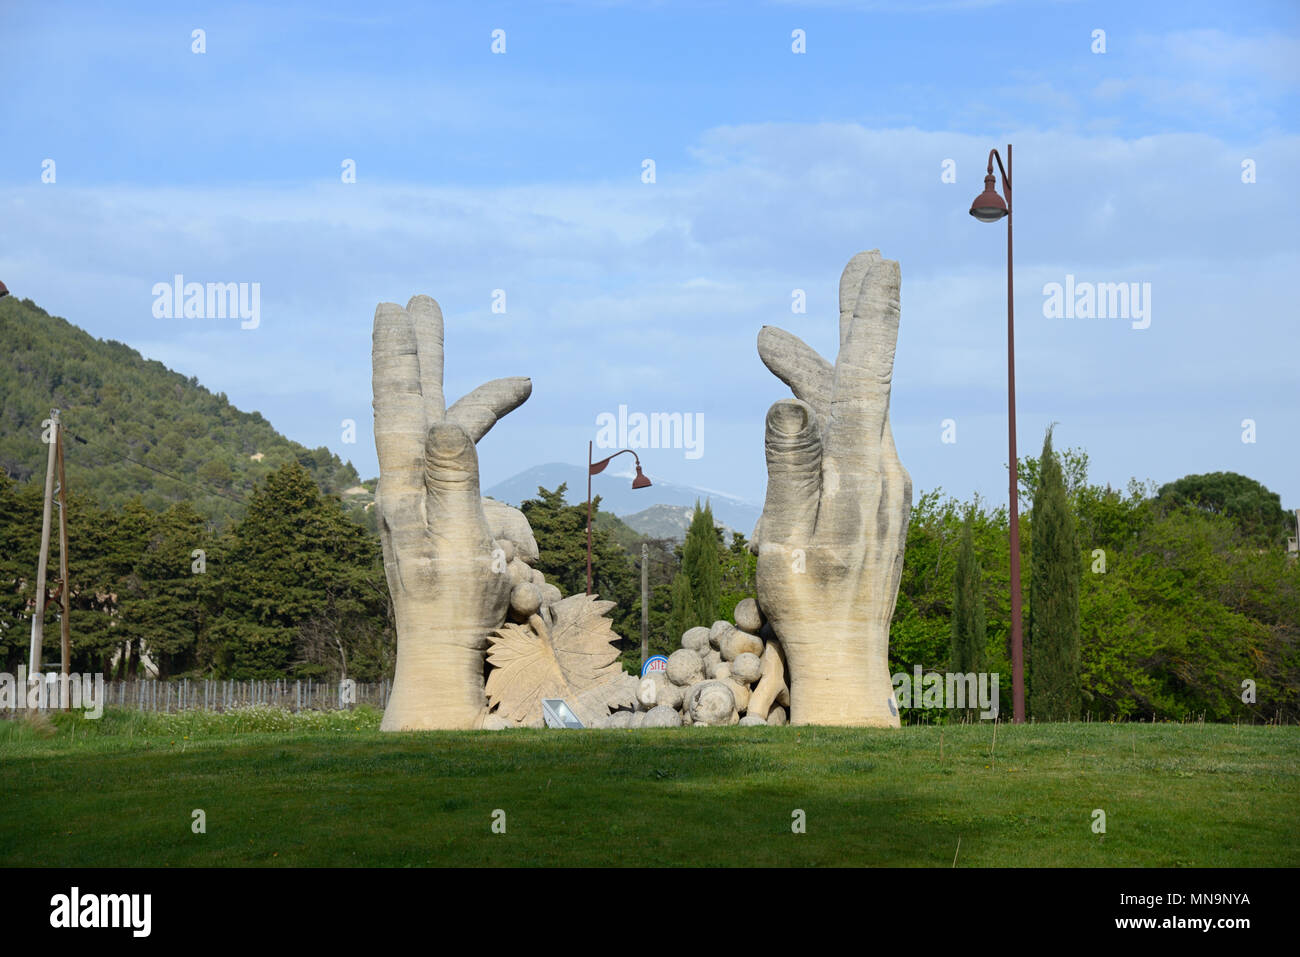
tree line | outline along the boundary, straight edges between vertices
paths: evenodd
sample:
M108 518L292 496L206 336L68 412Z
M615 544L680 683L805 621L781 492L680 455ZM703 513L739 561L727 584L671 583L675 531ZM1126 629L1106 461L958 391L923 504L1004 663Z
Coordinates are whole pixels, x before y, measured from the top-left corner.
M1122 491L1088 482L1086 452L1053 452L1049 438L1042 456L1022 461L1021 567L1030 714L1037 719L1300 719L1300 568L1286 553L1287 518L1276 495L1246 477L1225 473L1187 477L1158 489L1132 482ZM68 503L73 669L120 677L140 675L146 658L161 677L378 679L391 676L396 650L391 609L374 524L325 492L300 463L285 462L253 488L242 518L221 520L184 502L151 509L139 498L109 506L73 486ZM977 500L962 502L935 490L919 495L910 517L906 556L889 645L892 670L998 671L1004 713L1011 712L1008 509ZM736 603L754 594L756 561L742 535L726 545L707 504L698 505L684 542L644 538L598 507L593 532L593 590L618 604L612 613L628 671L640 665L641 545L648 549L650 654L670 654L688 628L730 618ZM0 658L9 673L26 661L41 518L41 477L21 482L0 473ZM586 590L586 504L568 504L564 485L521 503L540 545L539 569L566 595ZM45 661L58 660L57 602L47 610ZM50 590L57 591L57 543L52 546Z

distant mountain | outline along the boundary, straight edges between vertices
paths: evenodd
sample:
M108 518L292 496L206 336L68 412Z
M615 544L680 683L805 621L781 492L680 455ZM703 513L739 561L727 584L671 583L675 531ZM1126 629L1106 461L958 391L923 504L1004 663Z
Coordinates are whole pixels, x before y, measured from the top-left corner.
M623 519L639 531L659 537L679 537L676 532L653 533L634 524L629 518L654 511L653 506L671 506L692 508L696 501L711 503L713 515L718 522L748 537L761 513L761 505L710 490L658 480L651 473L652 487L633 491L629 476L611 475L609 469L593 478L593 495L601 496L601 507ZM586 502L586 466L551 463L530 468L487 489L484 494L516 506L523 500L536 497L538 486L553 489L562 483L567 483L566 500L571 503ZM643 523L649 528L676 528L677 519L665 511L644 516ZM611 469L620 469L620 460L612 464Z
M637 532L652 538L666 538L684 541L694 512L694 506L659 504L630 515L621 516L622 521ZM715 524L722 529L724 543L729 545L736 531L725 523L717 521L715 512ZM741 533L747 537L752 529Z
M242 514L242 503L256 482L292 459L305 466L325 492L339 494L360 484L356 470L324 447L312 450L281 436L259 412L242 412L219 394L116 341L97 339L66 320L48 314L31 300L0 299L0 469L19 480L43 480L48 448L41 440L42 424L54 407L60 409L65 431L65 461L70 493L89 495L104 506L119 506L139 495L151 509L184 500L208 517L217 520Z

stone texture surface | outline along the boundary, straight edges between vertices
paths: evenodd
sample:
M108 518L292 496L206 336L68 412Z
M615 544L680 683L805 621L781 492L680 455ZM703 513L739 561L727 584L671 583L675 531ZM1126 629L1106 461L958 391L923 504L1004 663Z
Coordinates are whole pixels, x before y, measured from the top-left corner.
M485 496L482 500L483 508L489 531L494 539L503 543L503 549L508 542L507 562L516 557L530 565L538 561L539 553L538 545L527 519L522 512L518 509Z
M742 654L748 653L756 656L761 655L763 648L763 641L757 636L733 628L721 638L721 657L727 661L731 661Z
M706 681L692 688L687 700L693 723L712 726L720 726L732 723L732 716L735 711L735 697L730 684L725 681Z
M443 393L443 318L437 303L428 296L414 296L405 307L382 302L375 311L372 350L375 438L380 471L376 500L387 581L393 601L398 643L395 679L381 727L386 730L481 727L485 718L484 657L488 634L504 623L513 585L497 539L514 541L517 561L527 554L531 531L525 534L512 515L490 524L480 494L476 444L500 418L524 402L532 389L528 378L500 379L484 384L447 410Z
M658 687L657 694L657 705L663 705L676 709L680 709L686 693L686 688L675 684L663 677L656 682Z
M749 704L749 711L766 717L778 697L786 690L785 663L780 642L774 639L767 642L760 660L762 675L759 681L753 688Z
M899 461L889 423L889 399L898 329L900 274L898 266L875 250L853 256L840 279L839 353L833 366L797 337L770 326L759 331L758 349L765 366L790 387L794 397L773 404L766 419L765 448L769 478L766 500L753 545L758 555L757 603L780 639L788 664L792 723L899 727L899 718L889 707L893 691L888 666L888 634L900 579L912 493L910 477Z
M666 670L669 681L680 686L687 686L702 675L704 662L696 652L688 649L679 649L671 654L668 658Z
M642 724L643 728L656 728L679 727L683 724L681 715L673 707L657 706L646 713Z
M760 679L762 675L762 664L759 656L750 652L742 652L731 661L729 666L731 678L744 683L752 684Z
M612 709L635 706L638 682L619 665L618 637L607 614L615 603L577 593L547 608L548 615L533 614L525 625L508 621L489 635L488 661L492 668L486 677L485 692L493 710L519 723L542 712L542 700L548 698L562 698L586 727Z
M680 647L697 651L702 655L707 653L709 645L710 630L701 626L690 629L682 635Z
M637 699L640 705L648 710L653 708L657 705L659 684L652 679L647 677L639 682L637 694Z
M751 697L751 689L746 685L728 678L726 680L732 691L736 709L739 712L745 712Z
M762 626L763 621L759 607L756 600L752 598L746 598L737 604L733 614L736 627L743 631L753 634L758 633Z
M518 620L525 621L540 609L542 602L541 591L537 585L529 582L516 585L512 588L510 599L511 614L517 616Z
M763 718L753 714L747 714L743 717L741 717L738 723L741 726L766 726L767 722Z

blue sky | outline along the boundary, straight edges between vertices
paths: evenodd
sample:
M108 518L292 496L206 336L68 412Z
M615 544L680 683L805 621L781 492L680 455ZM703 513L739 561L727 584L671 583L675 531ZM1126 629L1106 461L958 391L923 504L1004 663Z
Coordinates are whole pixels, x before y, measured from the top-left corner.
M1300 506L1300 372L1295 297L1300 209L1300 8L1291 3L810 2L654 3L185 5L42 4L0 12L6 149L0 153L0 276L12 290L102 337L121 340L265 416L296 441L328 446L373 476L369 341L375 303L433 294L446 314L449 400L494 376L531 375L534 395L479 445L485 487L543 461L581 461L602 411L702 413L705 454L649 449L642 456L649 475L762 501L764 412L786 390L759 362L754 339L762 324L780 325L834 358L839 270L857 250L876 248L901 263L904 291L891 414L901 458L919 488L1005 500L1005 230L968 217L990 147L1015 144L1017 368L1020 452L1036 454L1048 423L1057 422L1056 444L1087 449L1094 480L1115 484L1220 470L1248 473ZM154 318L152 287L180 272L188 281L261 283L261 322ZM1124 318L1046 319L1043 288L1070 275L1080 282L1150 283L1151 326L1138 330ZM791 313L793 289L806 290L807 314ZM342 441L345 418L358 422L356 444ZM506 290L506 313L491 312L494 289ZM956 443L941 442L944 419L956 420ZM793 30L806 32L806 54L791 52ZM341 182L343 160L356 161L356 183ZM205 30L206 53L192 53L193 29ZM641 182L644 159L655 160L655 183ZM44 160L55 160L55 183L41 182ZM1093 30L1105 30L1105 53L1093 53ZM1254 420L1256 442L1243 443L1243 419ZM496 29L505 31L506 53L490 50ZM955 162L956 183L941 181L945 160Z

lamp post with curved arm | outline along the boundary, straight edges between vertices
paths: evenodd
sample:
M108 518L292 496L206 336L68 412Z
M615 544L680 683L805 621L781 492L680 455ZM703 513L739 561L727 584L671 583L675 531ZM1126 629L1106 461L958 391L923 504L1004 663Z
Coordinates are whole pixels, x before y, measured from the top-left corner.
M990 150L983 192L972 203L969 213L981 222L994 223L1005 217L1007 221L1007 319L1009 475L1011 651L1012 655L1014 723L1020 724L1025 722L1024 669L1018 511L1018 478L1016 438L1012 216L1012 146L1008 144L1005 168L997 149ZM1005 203L996 191L993 170L994 159L998 166L1006 198Z
M623 449L598 462L592 462L593 443L589 441L587 505L587 580L586 595L592 595L592 476L603 471L613 458L624 453L633 454L636 464L636 475L632 483L633 490L648 487L653 483L643 473L637 454L632 449Z

